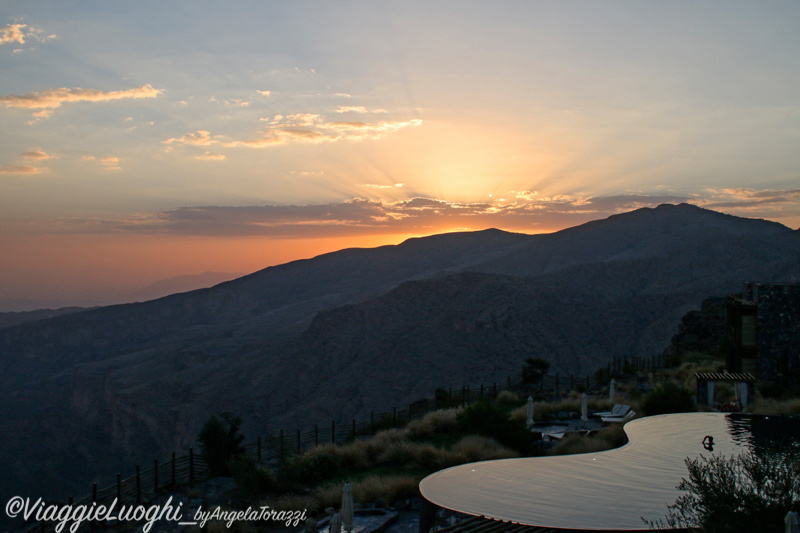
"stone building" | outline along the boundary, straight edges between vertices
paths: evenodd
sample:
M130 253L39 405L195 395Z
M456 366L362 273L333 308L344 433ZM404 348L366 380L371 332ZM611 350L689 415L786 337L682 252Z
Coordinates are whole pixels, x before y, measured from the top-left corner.
M732 342L732 348L729 353L726 367L729 372L753 372L759 380L767 381L784 386L800 386L800 282L774 283L746 283L741 297L730 298L728 302L728 324Z

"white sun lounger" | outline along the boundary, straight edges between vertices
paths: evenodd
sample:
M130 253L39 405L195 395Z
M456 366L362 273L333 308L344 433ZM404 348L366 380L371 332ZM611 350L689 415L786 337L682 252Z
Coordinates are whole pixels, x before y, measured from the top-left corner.
M621 417L602 417L601 419L603 423L624 423L626 422L635 416L635 411L631 410L628 410L627 414Z
M625 416L630 409L630 407L626 405L619 404L615 404L611 411L603 412L597 412L592 416L599 417L621 417Z

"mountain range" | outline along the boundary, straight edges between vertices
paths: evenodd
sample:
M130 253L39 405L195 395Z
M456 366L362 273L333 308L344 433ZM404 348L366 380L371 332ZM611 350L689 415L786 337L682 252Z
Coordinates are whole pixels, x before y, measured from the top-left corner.
M800 274L800 232L773 222L736 217L686 204L639 209L551 234L529 235L494 230L436 235L372 249L349 249L272 267L211 287L140 303L102 307L0 328L0 494L57 497L87 493L92 480L108 485L118 471L127 476L137 463L145 465L194 444L202 423L211 415L229 410L243 417L245 434L251 436L368 416L370 410L385 411L431 394L435 388L497 382L517 375L526 357L541 357L551 362L551 372L581 376L595 372L615 356L651 356L665 350L682 316L709 297L736 293L746 281L797 281Z

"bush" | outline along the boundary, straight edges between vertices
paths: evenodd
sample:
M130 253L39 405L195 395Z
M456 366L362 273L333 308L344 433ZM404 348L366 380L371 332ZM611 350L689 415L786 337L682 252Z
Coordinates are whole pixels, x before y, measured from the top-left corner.
M546 374L550 367L550 363L541 358L527 358L522 371L522 382L526 384L537 384L541 383L542 377Z
M511 391L504 390L497 394L496 400L498 403L512 405L519 405L521 400L517 394Z
M462 435L476 434L493 438L502 444L524 455L531 455L534 451L533 445L534 441L533 437L523 424L513 422L499 405L485 401L480 401L466 408L457 415L457 423L459 431Z
M240 427L242 422L240 417L235 417L229 413L222 413L219 418L215 415L208 419L199 433L198 440L201 445L202 452L208 463L211 477L231 475L227 464L232 458L243 453L242 443L245 437L240 432Z
M252 458L244 456L236 456L228 462L228 468L232 475L234 480L241 489L249 493L261 494L269 491L275 488L276 484L276 478L272 470L265 466L259 464Z
M627 442L627 437L621 424L615 424L589 436L583 436L576 434L567 435L548 453L551 455L566 455L598 452L620 447Z
M780 533L784 530L783 519L792 506L800 504L800 452L793 450L785 453L767 452L760 454L750 452L737 457L713 456L685 460L690 476L680 482L677 490L686 491L669 509L666 519L648 523L651 527L694 528L721 533L751 531Z
M671 382L666 382L647 393L642 401L641 406L647 416L660 414L673 413L690 412L695 410L694 399L691 393L686 389Z
M417 440L430 439L436 434L452 432L457 426L456 418L461 409L460 407L434 411L427 414L421 419L411 421L406 427L410 438Z
M314 484L327 480L339 472L342 462L337 453L338 449L335 445L324 445L313 448L302 455L297 455L286 458L282 463L280 470L280 476L283 481L291 483Z

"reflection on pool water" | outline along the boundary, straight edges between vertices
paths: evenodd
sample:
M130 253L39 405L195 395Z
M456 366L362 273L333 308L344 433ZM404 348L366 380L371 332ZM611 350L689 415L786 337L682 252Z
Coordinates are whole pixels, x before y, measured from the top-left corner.
M800 421L779 418L715 413L684 413L641 418L624 425L629 441L624 447L604 452L562 456L498 460L466 464L431 474L420 483L420 491L426 499L442 507L468 514L542 527L596 530L647 530L643 519L656 520L663 517L680 494L675 487L688 473L685 464L686 457L721 455L730 456L750 449L770 446L786 435L800 444ZM702 442L707 435L713 437L713 450L706 449Z

